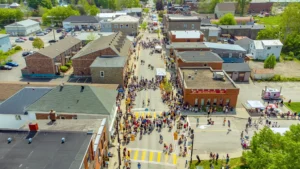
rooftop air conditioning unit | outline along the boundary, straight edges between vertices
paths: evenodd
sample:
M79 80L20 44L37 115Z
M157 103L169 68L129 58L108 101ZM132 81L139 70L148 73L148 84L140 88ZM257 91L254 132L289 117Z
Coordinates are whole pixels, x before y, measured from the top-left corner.
M224 80L224 72L214 72L213 75L213 79L222 80Z

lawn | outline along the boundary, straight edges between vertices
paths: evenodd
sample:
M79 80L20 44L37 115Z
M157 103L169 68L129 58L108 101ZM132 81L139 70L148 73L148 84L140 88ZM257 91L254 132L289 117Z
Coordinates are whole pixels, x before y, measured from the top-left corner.
M6 34L6 30L5 29L1 29L0 32L0 34Z
M283 103L294 112L300 112L300 102L291 102L289 105L288 102Z
M262 17L254 17L255 21L256 19L258 24L262 24L271 26L275 26L280 24L281 16L279 15L275 16L271 16L267 17L260 18Z
M250 169L246 166L245 166L241 160L241 158L232 158L234 159L230 159L229 163L230 169ZM203 168L204 169L210 169L210 166L211 160L202 160L200 164L197 164L197 160L194 160L192 164L191 169L197 169L196 166L202 166ZM226 161L224 160L220 160L219 158L218 162L213 162L214 168L216 169L220 169L222 166L222 164L225 168L226 164Z

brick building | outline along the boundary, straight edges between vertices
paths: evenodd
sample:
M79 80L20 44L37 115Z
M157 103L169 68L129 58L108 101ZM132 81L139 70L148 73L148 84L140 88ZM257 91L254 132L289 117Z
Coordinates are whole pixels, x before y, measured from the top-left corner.
M170 57L174 58L175 57L174 52L176 49L178 52L187 51L210 51L210 47L209 49L203 42L174 42L167 46L167 49L169 49Z
M204 40L204 35L201 31L197 30L189 30L185 31L183 30L181 31L170 31L169 36L169 40L171 43L176 42L203 42Z
M201 20L199 17L195 16L189 16L174 14L165 14L163 17L164 32L166 35L169 31L176 30L200 30L200 26Z
M228 76L225 72L220 70L216 71L210 68L200 67L198 68L178 68L178 79L183 95L184 104L197 107L204 106L211 106L222 107L227 105L231 107L236 107L239 92L239 88L237 88L235 84Z
M131 53L132 42L129 39L128 40L125 33L119 32L111 35L102 37L88 44L78 53L72 58L74 71L74 76L92 77L92 82L95 83L118 84L123 85L124 83L127 65L127 59Z
M265 25L221 25L219 26L221 29L221 34L228 34L232 36L232 37L237 36L246 36L251 39L256 39L258 32L265 29Z
M28 77L53 77L58 74L60 74L60 66L64 66L77 51L81 49L82 45L82 41L78 39L71 36L68 36L68 37L42 49L35 53L31 55L25 57L26 67L21 70L22 71L22 75Z
M26 124L21 129L15 130L4 129L0 130L0 140L6 140L12 137L12 141L6 145L6 150L2 151L3 157L0 159L1 167L10 168L16 168L20 166L20 164L25 168L48 168L50 169L65 168L96 169L104 167L107 159L108 146L109 138L107 130L107 123L106 119L97 119L95 120L83 120L79 122L72 120L68 120L52 122L49 120L42 120L32 121L32 124ZM29 138L33 140L29 143ZM18 157L18 160L12 157Z

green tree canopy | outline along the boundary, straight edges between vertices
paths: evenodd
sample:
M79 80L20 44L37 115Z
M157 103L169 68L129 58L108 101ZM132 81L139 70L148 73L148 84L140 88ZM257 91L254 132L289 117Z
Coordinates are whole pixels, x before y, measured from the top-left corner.
M266 127L259 132L254 135L252 139L250 147L251 151L246 151L243 155L249 168L258 169L258 168L265 169L291 169L298 168L300 161L298 157L300 154L299 148L300 144L300 124L290 126L290 130L283 135L278 134L280 133L275 133L270 129Z
M43 40L42 40L39 38L35 38L32 44L34 48L40 49L44 47L44 44Z
M237 4L237 8L236 10L238 14L239 12L240 16L242 16L246 13L248 12L249 5L251 1L252 0L236 0Z
M273 53L272 55L269 55L264 62L264 68L274 69L276 65L276 57Z
M229 13L226 14L220 18L218 23L216 24L221 25L236 25L237 24L234 18L233 14Z
M52 7L52 2L49 0L42 0L40 4L41 6L47 8L47 9L51 9Z
M143 12L145 13L149 13L149 8L143 8Z
M140 26L140 27L142 30L146 30L148 25L147 22L143 22Z
M46 23L51 23L51 18L53 21L53 23L55 23L59 25L61 24L63 20L64 20L70 16L77 15L77 16L81 14L76 10L72 9L69 5L68 7L56 7L49 10L45 13L44 14L42 18L43 19L43 23L48 24Z
M256 38L258 40L276 39L280 38L280 27L268 27L258 32L258 34Z
M0 8L0 21L1 27L3 27L8 24L13 23L13 22L23 20L24 13L19 9L2 8Z
M96 16L99 12L100 14L100 9L95 6L97 5L92 5L89 10L89 15Z
M285 40L285 43L282 49L284 51L282 52L288 53L292 52L294 56L296 56L298 59L300 55L300 34L293 32L295 33L292 33L288 35L287 36Z

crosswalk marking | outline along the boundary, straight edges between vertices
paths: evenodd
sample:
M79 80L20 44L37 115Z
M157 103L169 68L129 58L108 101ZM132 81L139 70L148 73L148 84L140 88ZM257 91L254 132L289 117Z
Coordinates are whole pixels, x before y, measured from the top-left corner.
M153 154L155 153L151 152L150 151L149 157L149 161L153 161Z
M140 151L135 151L134 158L134 160L137 160L138 156L138 152Z
M147 151L143 151L142 153L142 157L141 160L145 160L146 152Z
M159 151L157 154L157 162L160 162L161 160L161 153Z
M141 117L145 118L145 113L143 111L141 114Z
M177 158L176 154L173 154L173 164L177 164Z
M135 117L138 118L139 116L139 112L135 112Z
M153 118L156 118L156 112L153 113Z
M165 158L165 162L168 162L168 154L166 152L165 156L164 160Z

